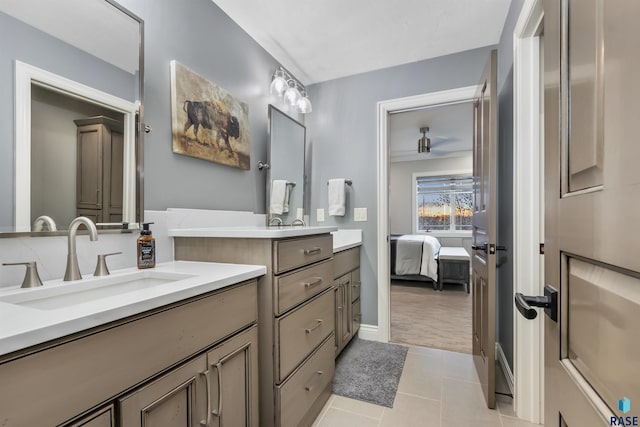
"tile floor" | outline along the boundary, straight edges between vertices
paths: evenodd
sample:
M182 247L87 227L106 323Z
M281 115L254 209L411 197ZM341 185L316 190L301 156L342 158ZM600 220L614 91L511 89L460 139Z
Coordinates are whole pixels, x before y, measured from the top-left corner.
M388 408L336 395L332 395L312 427L472 427L531 427L536 425L516 419L510 398L498 395L497 410L487 410L471 355L427 348L410 346L405 363L393 408Z

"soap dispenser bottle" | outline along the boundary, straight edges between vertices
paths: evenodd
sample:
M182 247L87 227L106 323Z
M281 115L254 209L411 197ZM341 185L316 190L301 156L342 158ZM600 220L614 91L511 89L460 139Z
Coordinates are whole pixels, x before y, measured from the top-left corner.
M153 222L148 223L143 223L143 228L140 233L140 236L137 240L137 265L139 269L151 268L155 267L156 262L155 259L155 240L149 227Z

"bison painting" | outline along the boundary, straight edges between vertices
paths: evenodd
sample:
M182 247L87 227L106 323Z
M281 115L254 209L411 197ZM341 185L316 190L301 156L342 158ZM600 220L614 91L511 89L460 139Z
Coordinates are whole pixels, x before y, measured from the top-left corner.
M238 101L222 89L177 62L172 61L171 66L172 88L172 111L173 149L175 153L186 155L248 170L249 166L248 108L246 104Z
M240 135L240 129L237 117L231 115L223 104L218 101L194 101L186 100L183 105L183 109L187 114L187 119L185 123L183 132L186 135L189 128L194 127L194 134L198 143L198 130L200 126L211 130L215 125L216 140L219 149L220 147L219 141L222 139L229 151L233 154L233 150L229 142L229 137L238 139Z

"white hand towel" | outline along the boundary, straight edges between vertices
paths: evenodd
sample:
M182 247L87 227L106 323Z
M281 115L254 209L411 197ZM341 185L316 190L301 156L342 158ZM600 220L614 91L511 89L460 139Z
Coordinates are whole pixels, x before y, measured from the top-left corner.
M290 195L292 187L291 185L285 185L285 193L283 203L283 213L288 213L289 211L289 203Z
M287 189L287 180L273 180L271 185L270 208L270 214L282 214L284 211L284 207L285 197Z
M339 179L330 179L328 186L328 203L329 207L328 212L330 216L344 216L345 212L345 181L344 177Z

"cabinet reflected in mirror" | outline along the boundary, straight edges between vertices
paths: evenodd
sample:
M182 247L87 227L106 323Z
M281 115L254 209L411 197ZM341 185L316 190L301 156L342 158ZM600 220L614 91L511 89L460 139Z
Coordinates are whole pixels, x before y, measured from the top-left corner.
M269 105L269 164L267 184L267 204L266 209L268 221L270 225L280 224L285 225L291 225L295 219L303 219L304 213L303 209L305 181L305 149L306 127L272 105Z
M31 144L31 169L30 222L33 231L34 220L43 215L51 217L58 229L66 229L76 216L87 216L95 222L122 222L122 188L124 143L124 114L34 85L32 89ZM40 231L49 231L49 227L45 226Z

